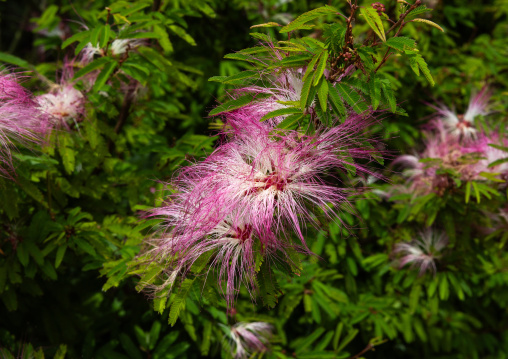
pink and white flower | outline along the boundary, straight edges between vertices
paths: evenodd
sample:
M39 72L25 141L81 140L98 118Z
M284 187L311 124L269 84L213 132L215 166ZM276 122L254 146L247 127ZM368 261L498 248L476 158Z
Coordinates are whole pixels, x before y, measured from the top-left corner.
M395 245L394 254L399 254L402 256L399 260L399 268L401 268L410 263L412 269L419 269L419 274L422 275L427 271L436 272L436 266L435 261L441 258L442 252L448 243L448 239L444 233L434 231L429 229L419 233L418 237L409 243L399 243Z
M19 79L13 74L4 73L0 73L0 161L2 165L0 168L0 174L9 176L9 169L12 169L12 162L11 149L17 144L21 144L25 146L41 144L46 134L50 131L51 127L47 119L40 111L31 94L19 84Z
M244 359L249 357L255 353L262 353L268 351L269 340L272 335L273 326L265 322L255 322L247 323L241 322L236 324L229 329L227 329L228 332L224 338L229 341L229 346L231 349L232 356L236 359Z

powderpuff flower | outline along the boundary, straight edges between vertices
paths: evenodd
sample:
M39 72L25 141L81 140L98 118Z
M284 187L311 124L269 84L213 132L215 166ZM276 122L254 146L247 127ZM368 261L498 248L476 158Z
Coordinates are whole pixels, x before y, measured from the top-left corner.
M490 93L487 87L484 87L479 93L471 98L468 108L465 114L458 114L454 111L444 106L437 108L437 121L442 123L445 131L453 137L465 140L466 142L477 137L478 131L475 126L475 120L478 115L487 115L488 113L487 109L489 104L490 97ZM441 123L436 126L440 127Z
M38 96L36 99L42 112L46 114L56 127L64 126L68 129L70 124L80 121L84 111L85 97L80 91L76 89L70 84L63 84L65 85L58 86L49 93Z
M368 170L359 164L352 163L352 158L370 160L371 149L358 139L367 122L355 118L334 128L320 132L313 136L304 136L295 131L286 131L284 135L254 134L250 137L240 136L221 146L205 160L184 169L172 183L177 192L171 196L166 206L153 210L151 214L165 219L166 234L155 241L152 253L160 261L166 261L170 268L168 274L170 278L176 271L185 277L190 267L205 253L214 253L212 268L217 268L220 286L230 307L238 291L239 286L243 281L251 292L255 287L255 255L259 253L266 258L275 256L292 265L287 249L298 247L292 243L293 232L301 243L300 251L309 252L304 237L306 223L317 225L316 216L323 214L329 217L335 217L338 206L347 203L348 190L327 184L323 179L323 174L333 169L354 166L358 171L369 174Z
M436 272L436 266L435 261L441 257L443 249L447 246L448 240L445 234L440 232L436 232L429 229L420 233L417 238L409 243L399 243L395 245L394 253L402 256L399 261L399 269L410 263L412 269L419 268L419 274L422 275L427 271Z
M24 145L37 144L41 144L46 133L50 131L50 125L45 116L39 111L38 107L31 94L27 91L18 83L18 79L13 74L0 73L0 162L4 165L0 169L0 173L4 175L8 175L8 170L4 167L11 168L12 165L11 149L15 143L20 143Z
M240 322L230 328L226 328L225 340L228 340L232 356L236 359L244 359L249 357L255 353L262 353L268 351L269 340L272 335L273 326L264 322L254 322L248 323Z
M251 294L255 289L255 255L253 247L256 238L251 225L245 223L243 218L236 218L230 215L205 234L198 228L193 235L179 234L174 231L155 240L152 252L156 258L166 262L170 269L168 278L171 278L171 286L175 279L174 273L178 273L184 278L191 267L201 256L215 254L208 271L217 271L219 285L228 304L231 308L238 293L238 288L241 283L245 284ZM174 217L179 213L173 213ZM184 215L179 219L185 219Z
M345 190L325 183L322 179L322 174L330 169L354 166L360 171L367 172L365 168L351 162L350 158L370 158L370 151L356 139L362 126L361 122L349 121L341 125L313 136L303 136L296 132L286 132L284 136L257 135L250 137L235 138L231 142L220 147L206 160L187 169L177 181L184 189L188 183L195 183L195 187L189 192L186 202L192 204L189 212L193 223L211 223L213 227L228 214L236 212L239 217L248 218L264 246L269 246L272 240L271 233L281 233L284 237L285 229L289 227L293 229L304 245L302 220L314 221L311 207L318 208L327 215L331 215L335 208L347 198Z

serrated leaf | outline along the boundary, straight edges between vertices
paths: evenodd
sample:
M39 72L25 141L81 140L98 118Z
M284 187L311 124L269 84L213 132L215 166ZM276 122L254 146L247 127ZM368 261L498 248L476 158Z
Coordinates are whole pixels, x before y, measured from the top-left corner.
M172 326L175 324L181 312L185 306L187 297L194 282L193 279L186 278L178 289L178 291L171 305L168 321L168 323Z
M242 107L246 106L246 105L251 103L256 97L256 96L252 94L248 94L235 99L231 100L221 104L214 109L209 113L209 116L214 116L222 113L229 112Z
M305 73L302 79L302 81L304 81L312 74L314 77L314 67L319 59L323 52L319 52L318 54L314 55L311 61L308 65Z
M286 33L297 29L301 29L304 24L323 15L334 14L338 13L338 10L331 6L325 5L325 6L317 8L308 12L304 13L291 22L280 30L280 33Z
M381 81L381 86L383 93L383 94L389 105L392 112L396 113L397 106L395 97L393 89L392 89L390 81L386 80L382 80L384 81Z
M419 15L429 12L433 11L432 9L428 8L424 5L422 5L417 7L406 16L405 20L409 20L414 18Z
M276 307L277 300L277 296L279 293L275 275L268 264L269 263L263 262L257 275L257 281L259 285L259 289L264 305L270 308Z
M326 68L327 62L329 55L327 51L324 51L321 56L318 64L316 68L316 71L314 77L315 77L314 82L315 87L319 82L324 73L324 71Z
M414 19L413 22L419 22L427 24L438 29L443 32L444 32L444 29L442 27L435 23L429 20L425 19Z
M304 82L302 86L300 101L300 106L303 112L306 109L307 105L308 99L313 81L313 76L309 76Z
M254 25L250 27L251 29L255 28L264 27L278 27L283 26L275 22L267 22L269 23L265 23Z
M272 111L264 115L260 120L260 122L262 122L275 117L284 116L294 114L298 114L303 115L303 114L300 108L288 107L287 108L283 108Z
M291 129L296 128L299 124L299 122L306 116L302 113L296 113L298 114L291 115L285 118L282 122L278 124L276 128L281 129Z
M324 78L319 85L318 90L318 97L321 107L321 108L325 113L328 109L328 93L329 89L328 86L328 82Z
M361 7L360 10L361 15L363 15L366 21L371 28L382 41L386 43L386 38L384 28L381 19L379 15L375 9L370 7Z
M416 48L416 41L410 38L404 37L395 37L391 38L386 41L386 45L396 50L403 52L406 50L415 50Z
M341 83L337 83L335 88L339 93L344 100L351 106L356 113L360 114L367 110L367 106L362 100L359 94L353 89Z
M332 109L332 110L341 120L342 123L346 114L346 109L342 100L337 90L332 84L327 81L328 86L329 88L328 95Z
M239 73L225 78L222 82L222 83L226 84L233 83L239 80L243 80L249 78L257 76L259 76L259 71L248 70L247 71L243 71Z

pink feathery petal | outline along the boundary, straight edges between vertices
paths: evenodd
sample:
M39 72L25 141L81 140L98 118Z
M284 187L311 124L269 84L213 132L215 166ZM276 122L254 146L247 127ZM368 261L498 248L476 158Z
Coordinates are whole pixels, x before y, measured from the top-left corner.
M1 175L9 176L9 173L13 166L12 161L11 150L16 144L20 144L24 146L39 145L43 142L45 135L50 131L51 127L49 122L45 116L39 111L37 104L30 93L19 84L19 79L13 74L4 73L0 73L0 161L3 165L0 168Z
M464 120L469 122L474 123L475 118L479 115L488 115L487 107L488 108L491 95L491 92L487 86L484 86L480 91L480 92L471 98L468 108L464 116Z

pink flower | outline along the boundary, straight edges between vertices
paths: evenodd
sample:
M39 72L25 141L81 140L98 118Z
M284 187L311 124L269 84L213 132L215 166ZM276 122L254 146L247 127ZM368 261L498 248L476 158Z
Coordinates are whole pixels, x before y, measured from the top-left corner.
M395 245L394 253L403 255L402 256L399 261L399 268L401 268L408 264L411 264L411 268L419 268L419 274L422 275L428 270L434 273L436 272L436 268L435 261L441 257L441 253L448 243L448 239L444 233L435 232L430 229L427 229L419 234L417 239L414 240L409 243L399 243Z
M211 268L217 268L219 283L230 307L238 292L239 285L244 282L251 292L255 289L255 256L257 252L264 257L275 257L290 263L287 248L296 247L292 238L294 232L302 245L297 249L309 253L304 237L306 224L318 225L316 218L323 215L334 219L339 205L347 204L348 190L326 183L323 179L323 173L351 166L364 173L370 173L363 165L352 163L352 159L370 160L371 149L361 142L361 133L368 122L355 117L336 127L318 132L315 136L305 136L295 131L289 131L276 135L257 133L235 137L221 146L205 160L184 169L172 184L177 191L170 199L167 206L153 210L151 214L165 218L166 234L158 239L152 252L163 261L170 258L171 276L176 270L185 278L186 271L198 258L206 253L215 253Z
M231 353L234 358L239 359L249 358L254 353L266 352L268 349L269 339L272 334L272 325L264 322L257 322L247 323L239 322L229 329L226 327L227 333L225 337L229 342L229 345L231 349Z
M0 73L0 160L3 165L0 169L0 173L7 176L12 165L11 149L16 144L21 144L26 146L36 144L41 144L46 133L50 131L50 126L47 120L40 112L31 94L20 85L15 75L3 73Z
M475 126L475 120L478 115L487 115L488 113L487 108L489 104L490 97L490 93L487 87L484 87L479 93L471 98L468 108L465 114L460 115L444 106L437 108L437 122L441 121L445 131L453 137L462 139L468 141L477 137L478 131Z
M46 114L56 127L64 127L69 128L69 125L81 121L84 110L85 99L84 95L70 84L64 84L60 86L57 86L47 94L40 95L36 99L39 105L40 110Z

